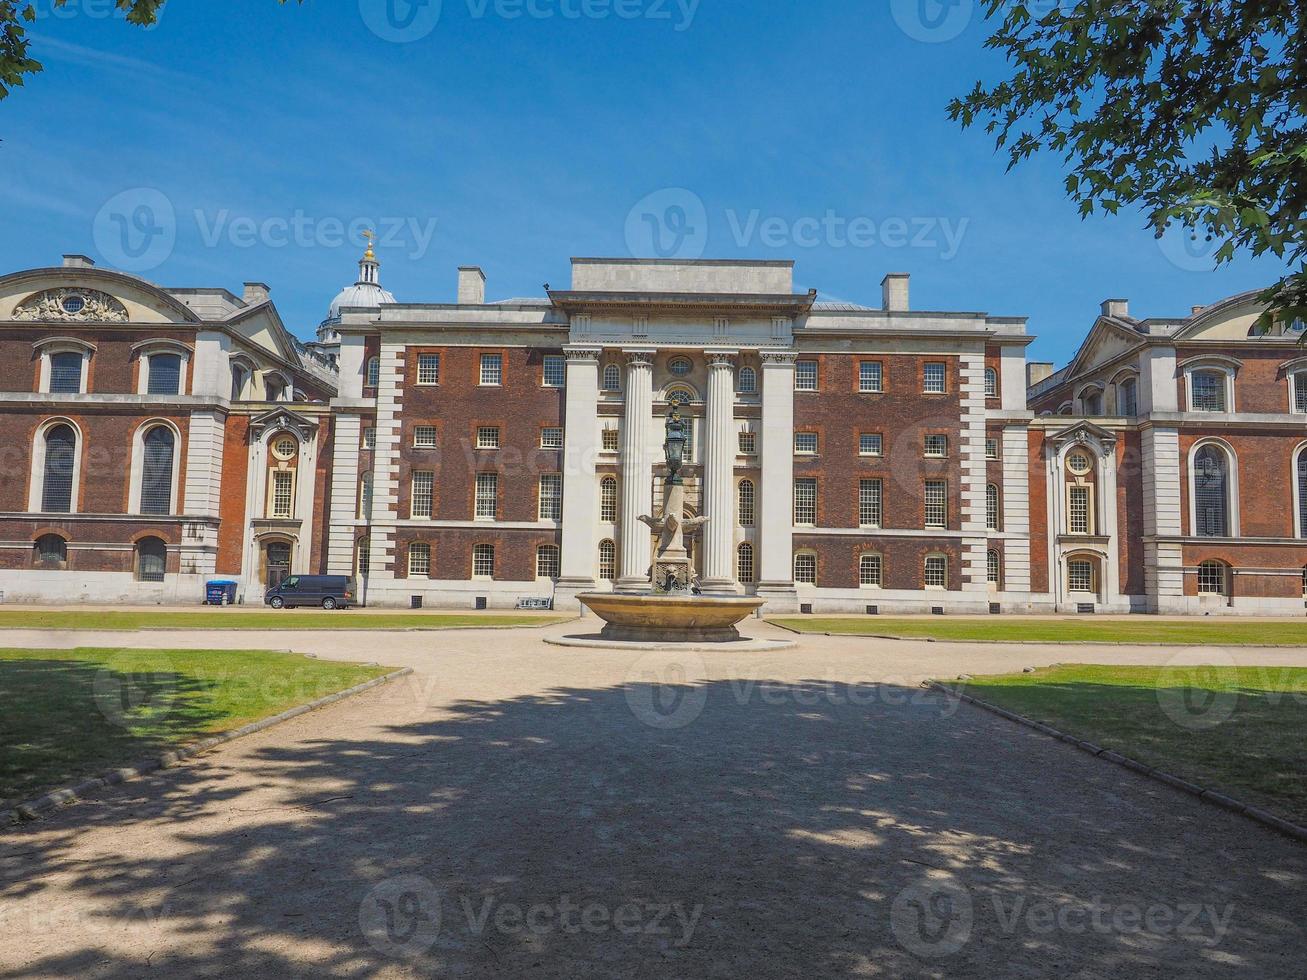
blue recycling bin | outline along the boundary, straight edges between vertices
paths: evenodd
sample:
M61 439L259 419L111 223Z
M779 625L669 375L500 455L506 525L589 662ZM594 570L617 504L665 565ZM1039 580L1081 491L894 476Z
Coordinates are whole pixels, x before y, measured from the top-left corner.
M235 604L238 583L230 580L212 580L206 583L206 591L205 604L214 605Z

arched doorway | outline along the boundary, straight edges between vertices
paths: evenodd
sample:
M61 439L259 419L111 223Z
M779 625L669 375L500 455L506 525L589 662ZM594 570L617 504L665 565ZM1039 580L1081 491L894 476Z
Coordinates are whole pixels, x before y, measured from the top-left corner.
M280 585L286 576L290 574L292 554L292 544L288 540L276 538L262 540L260 550L260 577L266 588L274 588Z

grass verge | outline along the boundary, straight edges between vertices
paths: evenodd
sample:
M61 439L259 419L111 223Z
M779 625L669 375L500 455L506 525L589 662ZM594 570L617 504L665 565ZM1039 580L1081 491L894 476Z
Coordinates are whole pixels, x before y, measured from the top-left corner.
M87 610L29 610L0 608L0 629L81 629L104 630L180 629L310 630L356 629L373 630L448 629L453 628L543 626L566 621L568 617L544 617L536 615L438 613L367 613L352 611L241 611L235 608L188 611L138 610L115 611Z
M1000 617L977 619L865 617L803 617L770 618L770 622L803 633L890 636L895 638L971 642L1023 642L1121 643L1146 645L1307 646L1307 622L1289 622L1229 619L1185 621L1158 620L1143 616L1136 620L1051 619Z
M1134 666L1067 665L1008 675L977 676L964 682L947 682L969 694L1203 786L1269 810L1304 826L1307 821L1307 667Z
M296 654L262 651L124 650L79 648L71 650L0 649L0 807L12 806L51 789L126 765L204 736L230 730L390 672L391 668L313 659Z

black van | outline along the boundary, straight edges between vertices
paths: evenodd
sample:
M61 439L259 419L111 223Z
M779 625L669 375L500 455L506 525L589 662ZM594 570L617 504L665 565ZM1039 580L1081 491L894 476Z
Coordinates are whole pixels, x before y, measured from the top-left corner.
M324 609L346 608L356 603L356 593L353 579L346 576L314 575L289 575L280 584L265 591L264 600L265 604L277 609L298 606L319 606Z

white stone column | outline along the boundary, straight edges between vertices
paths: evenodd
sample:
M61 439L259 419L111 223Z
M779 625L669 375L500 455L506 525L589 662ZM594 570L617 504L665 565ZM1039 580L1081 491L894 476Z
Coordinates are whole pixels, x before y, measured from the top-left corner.
M792 535L794 389L796 353L792 351L764 350L760 352L762 363L761 470L759 535L760 539L760 573L757 594L768 599L768 608L779 611L793 605L796 595L793 578Z
M595 588L598 507L595 465L599 449L597 413L599 348L565 347L566 373L564 429L561 575L556 590L556 603L571 602L563 593L573 594Z
M733 555L735 516L734 464L737 448L734 424L734 370L736 351L705 349L709 369L705 423L704 488L701 511L709 520L702 530L704 575L701 587L707 592L737 591Z
M334 415L333 445L334 449L331 472L331 504L329 516L327 569L330 575L353 575L355 570L355 557L356 543L360 530L356 522L358 517L358 499L361 477L361 432L364 424L360 415L341 411ZM362 588L365 583L359 582L357 587Z
M649 528L638 520L639 516L652 514L651 430L652 426L652 350L628 350L625 390L625 409L622 446L622 499L619 579L615 587L624 591L650 589L651 537Z

